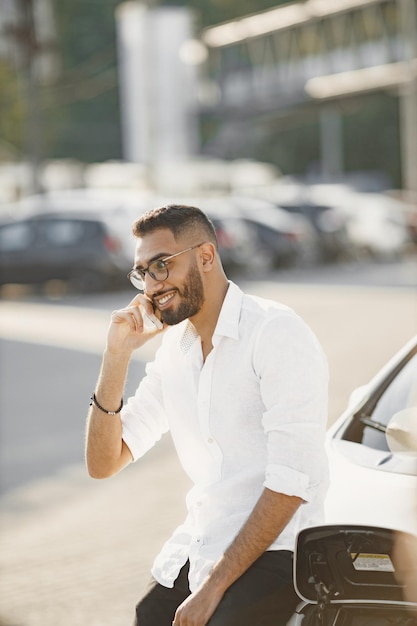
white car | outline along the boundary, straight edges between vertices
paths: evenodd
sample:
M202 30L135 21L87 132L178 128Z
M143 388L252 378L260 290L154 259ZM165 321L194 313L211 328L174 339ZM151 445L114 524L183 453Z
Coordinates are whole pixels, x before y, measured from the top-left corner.
M385 527L417 535L417 336L414 336L368 384L353 393L348 408L327 432L327 450L330 467L330 483L326 503L326 524L361 524Z
M294 584L300 601L287 626L417 626L417 335L367 384L353 393L349 407L328 431L326 443L330 466L330 485L326 502L326 524L304 529L299 533L294 557Z
M403 203L393 198L379 194L356 193L343 205L346 217L347 235L360 255L364 254L379 259L393 259L400 258L411 243L411 238L407 222L406 207Z

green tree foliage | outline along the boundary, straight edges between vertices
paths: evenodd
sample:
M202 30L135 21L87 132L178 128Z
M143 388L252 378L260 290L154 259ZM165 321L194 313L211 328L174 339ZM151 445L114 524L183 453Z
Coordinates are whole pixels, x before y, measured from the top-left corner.
M23 146L24 111L23 102L19 90L19 86L16 74L6 62L0 60L0 160L7 160L21 157Z
M115 10L120 0L104 0L100 2L93 0L54 0L57 29L57 52L60 69L59 79L48 91L48 104L51 115L47 116L50 124L51 156L58 157L70 156L87 162L120 157L119 102L117 71L117 47L115 25Z
M400 119L399 100L396 96L384 92L351 99L349 106L345 106L344 123L345 151L345 166L347 170L378 170L386 174L394 187L401 187Z

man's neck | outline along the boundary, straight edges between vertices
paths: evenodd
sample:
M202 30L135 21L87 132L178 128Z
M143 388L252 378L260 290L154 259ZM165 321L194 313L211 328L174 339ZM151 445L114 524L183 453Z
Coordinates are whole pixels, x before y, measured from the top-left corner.
M203 349L203 353L206 357L212 348L212 339L229 285L229 281L225 281L220 288L218 285L214 295L208 295L201 311L194 317L190 319L201 339Z

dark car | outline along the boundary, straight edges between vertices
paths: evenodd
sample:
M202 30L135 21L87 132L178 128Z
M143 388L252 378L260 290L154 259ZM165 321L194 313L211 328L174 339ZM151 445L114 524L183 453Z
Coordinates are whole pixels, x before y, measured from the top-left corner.
M110 222L98 216L78 213L39 214L21 219L11 220L0 223L0 285L11 284L41 285L54 280L65 281L73 291L96 291L127 284L126 275L131 265L131 256L127 252L121 239L112 228Z
M350 245L346 223L346 218L341 211L334 207L317 204L310 202L298 203L280 204L279 207L294 215L302 215L308 219L317 234L317 238L319 251L319 256L318 260L322 262L331 262L343 260L350 257Z
M229 232L240 233L239 242L244 242L241 251L246 261L246 269L255 272L297 265L309 265L312 258L315 254L314 250L315 244L311 226L303 216L291 215L285 211L279 209L269 202L259 199L233 195L220 198L205 200L201 205L211 218L218 215Z
M227 273L233 274L235 272L247 272L249 268L248 266L250 262L249 253L254 238L248 226L239 220L230 220L207 210L207 214L212 222L215 229L219 247L219 253L224 267Z
M318 263L336 262L341 260L350 259L352 255L352 243L349 239L347 224L347 217L345 211L335 203L321 201L319 195L317 199L309 186L297 183L279 183L275 185L263 187L246 189L245 193L248 197L266 200L280 211L284 211L291 216L304 218L309 224L314 234L316 251L314 260Z

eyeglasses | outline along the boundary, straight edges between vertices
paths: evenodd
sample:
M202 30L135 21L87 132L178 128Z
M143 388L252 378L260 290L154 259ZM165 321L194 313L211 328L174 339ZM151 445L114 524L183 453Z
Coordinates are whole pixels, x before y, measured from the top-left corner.
M203 242L164 258L154 260L144 269L135 268L130 271L127 276L134 287L142 292L145 287L145 279L146 271L155 281L163 281L167 279L169 275L168 262L172 259L180 255L199 247L206 242Z

